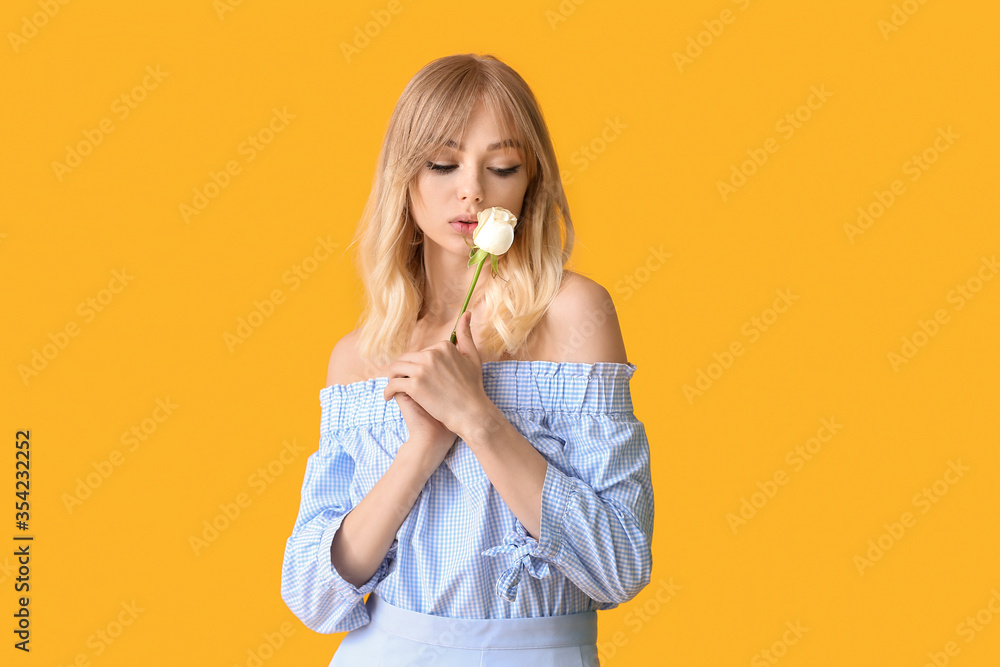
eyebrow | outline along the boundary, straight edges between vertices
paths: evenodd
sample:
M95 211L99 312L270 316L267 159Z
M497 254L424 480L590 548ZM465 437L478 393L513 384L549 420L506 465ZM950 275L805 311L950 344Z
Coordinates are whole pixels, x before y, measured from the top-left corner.
M487 152L491 152L506 147L519 148L521 143L510 139L503 140L505 141L490 144L487 148ZM448 140L445 144L445 146L457 149L464 152L464 145L458 144L452 140Z

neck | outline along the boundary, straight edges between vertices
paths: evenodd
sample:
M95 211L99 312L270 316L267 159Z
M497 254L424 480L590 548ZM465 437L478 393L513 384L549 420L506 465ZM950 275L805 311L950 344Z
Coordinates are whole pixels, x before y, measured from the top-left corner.
M418 318L432 325L449 323L454 325L468 293L476 268L468 266L468 258L459 256L443 251L441 247L434 244L425 242L423 248L423 257L425 272L424 302ZM477 303L482 293L481 285L485 282L481 273L469 302L468 311Z

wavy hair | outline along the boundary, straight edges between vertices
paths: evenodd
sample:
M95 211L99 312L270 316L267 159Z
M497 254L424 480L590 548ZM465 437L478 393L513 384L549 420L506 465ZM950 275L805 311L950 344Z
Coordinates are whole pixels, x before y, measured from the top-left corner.
M484 271L480 274L486 323L479 347L495 354L520 354L532 329L541 319L559 289L574 242L573 227L551 140L541 111L529 86L513 69L492 55L461 54L439 58L424 66L407 84L395 106L379 153L372 188L352 242L357 244L355 260L364 287L365 305L358 321L358 352L367 360L383 366L405 352L425 298L425 272L423 262L423 236L410 213L410 194L424 165L445 142L462 134L476 102L481 100L504 134L518 142L524 158L528 183L512 246L499 262L503 280Z

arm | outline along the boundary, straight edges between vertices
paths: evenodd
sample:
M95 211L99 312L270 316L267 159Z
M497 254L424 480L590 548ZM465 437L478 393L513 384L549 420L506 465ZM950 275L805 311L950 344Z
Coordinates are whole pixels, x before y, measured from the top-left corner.
M538 539L540 529L543 486L548 475L546 460L529 441L514 428L499 409L483 394L480 401L467 412L460 434L473 451L493 485L532 538ZM532 334L539 343L536 356L559 362L598 362L627 363L627 356L617 315L610 294L600 284L577 274L569 273L559 293ZM592 332L585 336L581 334L585 331Z
M648 583L650 576L653 497L649 468L648 444L643 425L631 413L566 415L552 427L567 436L566 440L551 431L529 442L491 401L486 401L468 416L462 434L493 484L518 521L517 534L506 538L512 545L535 545L526 562L540 576L549 561L591 598L608 603L628 601ZM592 363L599 361L627 364L627 357L613 301L604 287L575 274L566 284L539 325L542 357L556 361ZM562 443L556 448L551 443L556 439Z
M354 460L334 441L327 440L309 457L302 489L302 501L298 519L286 543L281 578L281 596L290 609L308 628L324 634L353 630L369 622L363 599L389 572L390 565L396 554L395 534L412 507L429 473L423 473L430 467L420 458L420 450L403 445L385 473L355 507L351 508L350 485L354 470Z
M343 518L330 546L330 559L334 568L346 581L359 588L376 572L391 547L400 526L412 508L425 483L439 463L423 449L404 443L390 467L358 505ZM356 332L351 332L338 341L331 354L327 374L327 385L342 384L350 381L356 373L353 368L360 360L355 347ZM363 375L372 375L372 368L366 368Z
M551 562L591 598L606 603L623 603L635 597L650 581L652 565L651 546L654 510L648 446L644 427L634 416L614 420L605 415L591 415L570 428L566 446L570 451L570 467L565 469L549 463L543 502L542 534L533 557Z
M334 438L325 435L321 440L319 450L310 455L306 467L299 514L291 534L286 543L282 567L281 596L291 611L309 628L320 633L344 632L364 625L369 620L362 600L388 572L389 566L395 555L395 545L386 552L378 568L368 580L357 586L344 579L331 563L331 544L344 519L351 510L350 486L354 473L354 461Z
M543 489L548 467L547 461L531 444L506 418L491 401L486 408L470 421L474 426L467 428L467 437L463 438L476 457L490 481L512 512L526 529L527 533L535 539L539 538L541 527L541 511L543 499Z
M402 523L412 508L425 483L439 463L434 458L423 455L422 450L410 447L404 443L387 471L357 506L344 517L331 543L330 558L333 566L346 581L359 588L375 574L391 546Z
M344 632L369 622L362 597L384 578L395 555L394 535L409 512L424 483L434 468L422 448L403 446L384 475L356 506L352 506L350 488L354 473L354 462L334 433L322 433L318 451L309 457L304 478L299 516L286 545L282 571L281 594L289 608L308 627L320 633ZM343 384L349 377L347 362L351 345L349 333L334 348L328 369L327 384Z
M526 567L535 576L544 576L546 563L550 563L592 599L612 605L630 600L650 582L652 564L653 496L649 463L649 449L643 424L631 415L565 413L552 421L552 430L536 440L536 445L548 454L544 456L505 419L498 433L488 437L485 427L472 447L491 481L517 518L515 533L507 535L504 542L513 547L528 547L517 568ZM519 572L513 571L500 588L504 597L513 601ZM534 457L542 460L540 488L536 477L518 477L519 470L532 471ZM527 514L517 503L529 503L536 492L540 502ZM537 517L537 527L527 528L524 517ZM486 553L495 556L511 549L499 547ZM521 457L526 448L533 450L532 457ZM500 456L506 447L510 447L509 456Z

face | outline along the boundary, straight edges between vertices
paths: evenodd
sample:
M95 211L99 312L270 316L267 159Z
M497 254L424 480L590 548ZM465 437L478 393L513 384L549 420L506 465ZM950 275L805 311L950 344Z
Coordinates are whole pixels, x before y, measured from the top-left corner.
M501 137L495 120L480 101L473 110L463 137L454 138L437 152L423 168L411 193L412 217L424 234L424 243L437 245L444 250L467 258L472 238L475 225L462 225L451 222L457 219L476 220L476 213L494 206L506 208L519 219L528 182L522 154L515 146L501 146L509 137Z

